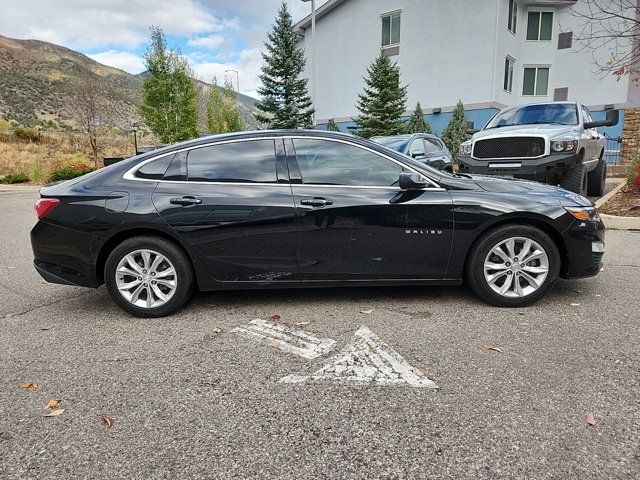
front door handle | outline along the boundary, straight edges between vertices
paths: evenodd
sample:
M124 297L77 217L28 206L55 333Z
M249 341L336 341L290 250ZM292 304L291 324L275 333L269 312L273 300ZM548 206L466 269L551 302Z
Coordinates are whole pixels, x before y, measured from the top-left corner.
M174 198L170 199L170 203L172 204L184 206L190 206L203 203L202 202L202 200L191 196L183 196L185 197L178 198Z
M322 197L309 197L305 198L302 198L300 201L301 204L315 207L320 207L333 204L333 201L327 199Z

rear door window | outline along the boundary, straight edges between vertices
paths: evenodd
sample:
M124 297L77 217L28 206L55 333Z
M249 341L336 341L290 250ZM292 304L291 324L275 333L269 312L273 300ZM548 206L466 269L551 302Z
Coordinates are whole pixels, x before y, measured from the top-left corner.
M244 183L277 183L275 145L274 139L259 139L261 140L240 141L208 146L190 150L187 157L187 175L189 181Z

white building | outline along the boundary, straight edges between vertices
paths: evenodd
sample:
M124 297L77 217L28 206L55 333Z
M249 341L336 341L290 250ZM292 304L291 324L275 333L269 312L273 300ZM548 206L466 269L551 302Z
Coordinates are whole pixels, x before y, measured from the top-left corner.
M315 61L317 74L315 96L316 122L321 126L333 117L343 130L352 125L352 118L357 115L356 102L358 93L362 92L366 67L381 51L399 63L403 84L408 84L408 116L419 101L436 134L440 133L448 123L451 112L459 99L463 101L468 119L479 128L498 110L506 106L556 100L580 101L589 107L595 119L604 118L604 109L640 106L638 87L628 76L618 80L614 76L597 74L592 52L580 48L572 37L583 28L584 20L571 13L572 9L586 7L580 0L330 0L317 9L317 59L312 58L311 17L306 17L296 25L307 56L307 76L311 71L310 64ZM622 136L623 110L619 125L608 130L610 136ZM607 50L596 54L607 55Z

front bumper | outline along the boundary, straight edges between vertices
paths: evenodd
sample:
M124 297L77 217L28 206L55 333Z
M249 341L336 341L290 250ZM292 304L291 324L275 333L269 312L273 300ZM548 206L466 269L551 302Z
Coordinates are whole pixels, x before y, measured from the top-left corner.
M600 271L602 267L605 250L605 228L602 221L585 221L575 220L565 232L564 237L566 247L565 256L564 268L560 276L565 279L591 277L597 275Z
M557 176L575 164L579 158L578 154L573 153L552 153L547 156L539 158L495 159L477 159L467 155L461 155L458 161L460 173L471 173L489 175L510 175L514 177L530 180L541 181Z

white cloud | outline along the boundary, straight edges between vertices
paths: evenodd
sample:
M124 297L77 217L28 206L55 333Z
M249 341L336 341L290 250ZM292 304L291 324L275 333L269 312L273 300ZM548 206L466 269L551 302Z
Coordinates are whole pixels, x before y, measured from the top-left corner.
M188 45L195 47L202 47L211 49L215 49L224 43L225 39L224 35L218 34L207 36L188 40Z
M144 59L138 55L125 51L110 50L88 55L87 56L100 63L120 69L133 74L137 74L143 72L145 69Z
M259 48L252 48L243 50L239 53L237 62L222 63L218 62L202 62L192 61L191 65L196 74L197 78L207 82L211 82L214 76L218 79L218 83L221 84L225 76L230 76L235 85L236 78L233 72L228 73L224 70L234 69L239 71L240 92L257 97L256 90L260 83L259 78L262 59Z
M33 38L64 45L78 49L91 49L107 45L128 48L136 48L147 40L149 25L158 25L169 35L191 36L195 34L219 30L225 27L225 21L217 17L200 3L194 0L94 0L90 2L82 0L47 1L33 0L22 0L19 7L3 8L0 17L0 30L3 35L20 38Z

